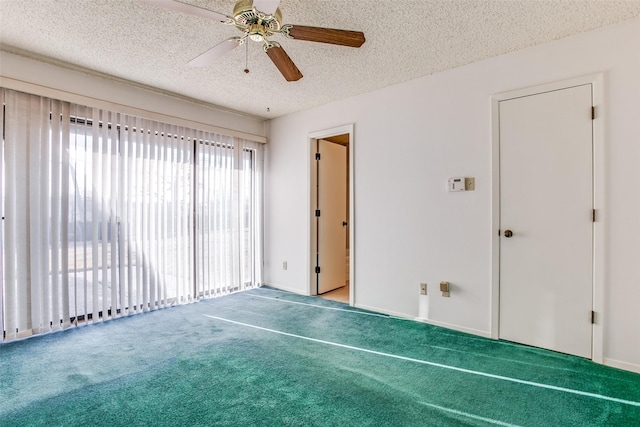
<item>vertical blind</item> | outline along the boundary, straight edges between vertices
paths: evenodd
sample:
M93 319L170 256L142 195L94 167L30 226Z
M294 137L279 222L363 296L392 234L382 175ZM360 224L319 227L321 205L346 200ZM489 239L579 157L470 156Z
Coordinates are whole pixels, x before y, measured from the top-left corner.
M261 277L262 146L258 143L9 90L1 89L3 146L0 178L2 189L2 225L0 239L2 288L0 312L4 341L87 323L91 323L234 292L259 285Z

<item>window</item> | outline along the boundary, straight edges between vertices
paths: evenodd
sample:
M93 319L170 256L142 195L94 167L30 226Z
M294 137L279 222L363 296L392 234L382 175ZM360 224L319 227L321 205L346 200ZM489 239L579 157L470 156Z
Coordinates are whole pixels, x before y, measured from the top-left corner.
M261 245L261 145L253 142L2 89L3 106L2 195L3 220L1 237L2 261L2 298L0 307L5 340L67 327L83 322L94 322L250 288L260 283Z

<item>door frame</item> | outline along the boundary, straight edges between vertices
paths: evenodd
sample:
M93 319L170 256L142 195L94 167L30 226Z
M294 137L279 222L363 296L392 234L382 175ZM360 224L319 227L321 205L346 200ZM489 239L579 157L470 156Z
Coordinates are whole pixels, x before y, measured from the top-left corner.
M354 123L313 132L310 132L307 136L307 146L308 168L309 172L307 176L308 184L307 200L308 204L308 211L307 234L309 237L307 264L307 289L309 295L316 295L315 279L316 275L314 271L315 261L315 208L315 201L312 196L313 194L313 186L315 182L315 141L319 139L324 139L339 135L349 134L349 144L347 153L349 168L348 174L349 196L349 282L350 289L349 294L349 305L354 306L356 285L355 278L355 232L354 173L354 153L355 149L354 128Z
M500 93L491 97L491 136L492 142L491 175L492 179L491 192L492 227L491 254L491 338L499 340L500 265L500 244L501 240L499 235L500 223L500 162L499 105L502 101L589 84L591 85L593 105L595 109L595 117L592 121L593 149L592 159L593 169L593 207L596 212L596 220L593 224L593 284L593 310L595 314L595 321L592 327L592 361L603 364L603 339L605 312L604 297L605 258L604 235L606 216L604 200L605 196L604 106L603 85L604 77L602 73L598 73Z

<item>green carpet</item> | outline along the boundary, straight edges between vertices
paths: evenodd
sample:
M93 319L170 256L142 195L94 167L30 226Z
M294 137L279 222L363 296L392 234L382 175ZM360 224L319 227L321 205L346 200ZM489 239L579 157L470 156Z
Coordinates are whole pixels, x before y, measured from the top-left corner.
M358 310L339 303L262 288L238 294L0 345L0 426L62 426L81 425L104 426L448 426L516 425L523 426L640 426L640 376L567 355L473 336L420 323Z

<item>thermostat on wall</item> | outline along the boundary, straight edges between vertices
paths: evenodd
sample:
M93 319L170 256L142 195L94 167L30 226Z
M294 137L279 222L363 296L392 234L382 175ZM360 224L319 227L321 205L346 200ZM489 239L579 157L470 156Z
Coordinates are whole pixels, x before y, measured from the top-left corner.
M453 177L448 179L448 191L452 192L465 191L465 178L463 177Z

